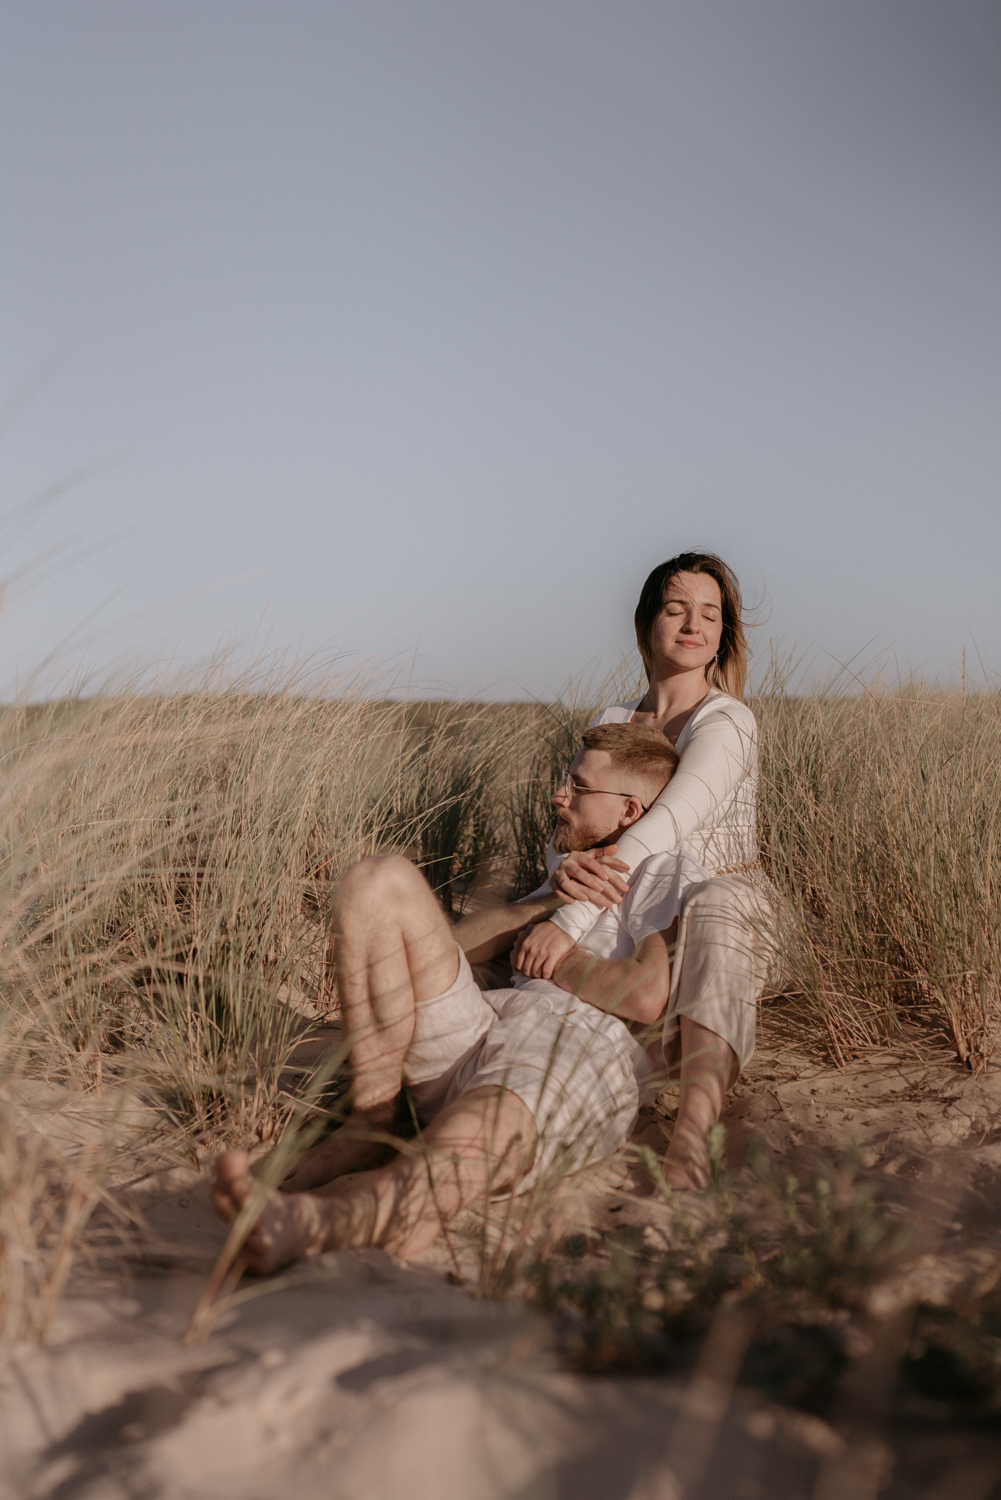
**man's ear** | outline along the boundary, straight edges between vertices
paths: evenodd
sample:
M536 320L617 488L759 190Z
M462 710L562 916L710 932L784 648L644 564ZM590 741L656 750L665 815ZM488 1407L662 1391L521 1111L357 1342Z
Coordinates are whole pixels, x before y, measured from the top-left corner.
M620 822L620 826L624 828L631 826L644 815L644 808L639 796L630 795L624 802Z

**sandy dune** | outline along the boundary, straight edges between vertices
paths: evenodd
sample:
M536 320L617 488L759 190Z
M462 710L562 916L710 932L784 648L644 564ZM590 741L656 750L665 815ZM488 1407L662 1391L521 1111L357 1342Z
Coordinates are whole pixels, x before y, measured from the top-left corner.
M452 1262L439 1243L420 1264L400 1264L381 1252L331 1253L273 1282L248 1283L205 1341L186 1348L181 1339L223 1236L207 1201L207 1173L175 1168L131 1187L148 1226L130 1261L80 1263L45 1347L20 1347L0 1396L0 1495L5 1500L199 1500L203 1497L387 1500L515 1500L670 1500L674 1497L917 1497L985 1500L1001 1477L1001 1437L994 1428L889 1421L887 1402L871 1399L880 1350L859 1361L862 1396L848 1388L830 1422L774 1405L754 1391L733 1390L725 1324L714 1330L693 1376L682 1378L587 1377L568 1370L546 1321L517 1302L482 1299L447 1276ZM727 1117L729 1152L736 1166L752 1133L795 1168L814 1147L836 1147L854 1134L896 1211L920 1218L923 1236L909 1265L882 1293L884 1319L916 1292L933 1301L978 1272L1001 1248L1001 1079L965 1075L946 1057L930 1063L889 1052L838 1073L784 1046L763 1047L731 1098ZM664 1212L623 1162L612 1162L571 1202L570 1219L601 1229L625 1222L654 1224ZM642 1122L642 1137L656 1145L669 1132L669 1099Z

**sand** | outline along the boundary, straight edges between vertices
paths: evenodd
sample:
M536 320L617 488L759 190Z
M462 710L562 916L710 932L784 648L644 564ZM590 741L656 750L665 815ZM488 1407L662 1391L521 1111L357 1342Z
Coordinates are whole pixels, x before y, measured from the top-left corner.
M208 1168L174 1166L130 1182L123 1163L119 1191L142 1215L145 1228L130 1235L128 1255L79 1260L45 1346L19 1346L0 1390L0 1497L4 1500L199 1500L203 1497L448 1500L640 1500L891 1497L986 1500L1001 1481L1001 1433L993 1426L889 1420L878 1338L826 1421L733 1386L727 1326L721 1319L692 1377L587 1377L569 1369L548 1323L517 1300L489 1300L448 1278L454 1264L441 1241L417 1264L403 1264L378 1251L330 1253L271 1282L244 1283L245 1300L227 1308L206 1340L188 1347L181 1340L224 1235L207 1202ZM881 1293L886 1329L910 1298L942 1299L977 1275L1001 1248L1001 1074L974 1079L944 1054L928 1062L898 1049L836 1071L789 1045L765 1042L731 1096L726 1116L729 1158L736 1169L753 1134L794 1170L816 1149L835 1149L853 1135L894 1211L920 1219L923 1237L910 1260ZM657 1222L665 1210L622 1160L610 1162L573 1202L574 1221L600 1228ZM87 1109L38 1095L37 1106L63 1132L84 1131ZM640 1137L662 1146L671 1126L663 1107L644 1116Z

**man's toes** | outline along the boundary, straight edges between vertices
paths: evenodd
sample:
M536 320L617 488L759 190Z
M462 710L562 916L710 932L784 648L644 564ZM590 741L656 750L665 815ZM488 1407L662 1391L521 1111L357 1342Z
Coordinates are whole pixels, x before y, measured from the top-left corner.
M245 1150L234 1148L223 1153L219 1158L217 1164L217 1170L220 1175L232 1180L249 1175L249 1158Z
M238 1211L238 1205L228 1190L217 1182L213 1187L211 1195L213 1206L218 1214L226 1220L232 1219Z
M273 1247L273 1238L260 1220L250 1230L245 1242L245 1249L249 1250L254 1256L263 1256L269 1254Z
M249 1167L249 1158L244 1151L234 1149L224 1153L218 1160L216 1167L216 1180L220 1187L231 1194L238 1201L244 1199L252 1189Z
M249 1159L245 1152L234 1150L222 1154L216 1165L216 1175L212 1191L212 1199L217 1212L226 1219L234 1217L244 1205L251 1193L253 1184L249 1172Z

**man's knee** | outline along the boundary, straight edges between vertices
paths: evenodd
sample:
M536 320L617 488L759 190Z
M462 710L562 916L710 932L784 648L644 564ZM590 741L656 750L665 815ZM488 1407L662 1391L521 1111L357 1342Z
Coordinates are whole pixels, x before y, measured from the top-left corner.
M399 855L387 853L374 855L359 862L349 868L335 890L332 906L332 919L335 926L340 925L340 920L348 911L355 917L367 911L385 915L388 907L428 888L424 878L410 861Z

